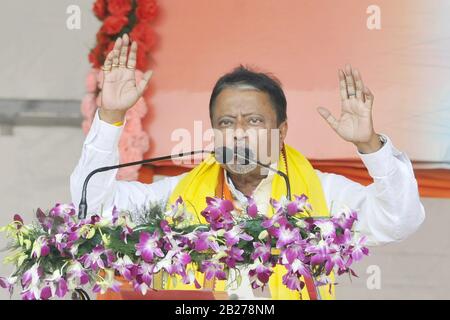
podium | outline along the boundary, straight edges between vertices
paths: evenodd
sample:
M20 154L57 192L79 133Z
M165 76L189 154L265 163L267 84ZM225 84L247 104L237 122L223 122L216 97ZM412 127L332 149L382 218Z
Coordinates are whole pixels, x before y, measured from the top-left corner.
M119 293L123 300L228 300L229 298L227 292L223 291L196 290L150 290L144 295L138 292L131 290L123 290Z
M114 292L110 290L103 294L97 294L97 300L230 300L227 291L216 291L209 289L207 284L206 288L195 290L163 290L160 284L160 278L163 276L161 272L156 275L157 280L154 282L159 283L152 288L148 289L147 293L144 295L140 292L135 291L133 287L121 276L116 276L116 280L121 281L121 290L118 292Z

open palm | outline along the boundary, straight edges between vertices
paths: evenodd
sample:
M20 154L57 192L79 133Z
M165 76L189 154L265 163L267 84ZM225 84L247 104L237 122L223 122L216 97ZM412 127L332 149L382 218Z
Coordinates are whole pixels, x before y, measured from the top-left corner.
M136 85L136 61L137 43L133 41L128 55L129 37L125 34L122 38L118 38L115 43L113 50L107 54L103 68L104 74L101 94L101 107L109 111L125 111L132 107L142 95L147 85L152 73L151 71L147 72L140 83Z
M374 134L372 115L373 95L367 87L365 87L358 71L347 64L345 71L339 70L339 78L341 101L341 115L337 120L328 109L320 107L317 109L321 115L337 133L341 137L345 140L356 144L368 142Z

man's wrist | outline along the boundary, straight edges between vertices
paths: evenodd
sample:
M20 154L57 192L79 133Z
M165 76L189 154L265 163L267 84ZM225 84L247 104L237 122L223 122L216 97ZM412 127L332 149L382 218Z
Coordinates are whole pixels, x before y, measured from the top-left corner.
M99 116L100 120L104 121L110 124L117 125L117 123L123 123L125 119L126 111L107 110L103 108L99 107Z
M360 143L355 143L356 146L358 150L361 154L366 154L373 153L381 149L383 145L383 143L379 134L374 133L368 142Z

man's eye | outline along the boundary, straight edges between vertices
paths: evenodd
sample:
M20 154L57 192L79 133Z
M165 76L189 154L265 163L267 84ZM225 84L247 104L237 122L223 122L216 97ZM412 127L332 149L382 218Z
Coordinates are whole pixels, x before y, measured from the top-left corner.
M258 124L262 123L262 120L258 118L252 118L249 120L250 124L254 125L258 125Z
M219 123L220 126L228 126L232 124L233 123L229 120L221 120Z

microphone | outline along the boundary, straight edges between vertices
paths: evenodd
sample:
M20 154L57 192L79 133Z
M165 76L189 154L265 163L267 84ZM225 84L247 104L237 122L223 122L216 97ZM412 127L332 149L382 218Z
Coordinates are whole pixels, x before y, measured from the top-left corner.
M88 208L86 199L87 195L87 186L90 179L93 175L99 172L102 172L130 166L156 162L160 161L169 160L175 158L179 158L187 156L191 156L196 154L205 153L214 153L210 151L200 150L196 150L198 151L194 151L164 156L127 163L110 166L101 167L94 170L87 175L84 181L81 198L79 205L78 219L82 219L86 218L87 212L87 208Z
M284 179L286 185L287 195L287 199L291 202L291 189L289 179L287 175L283 172L279 170L272 168L270 165L264 164L259 161L254 157L253 152L249 148L245 147L246 148L237 148L236 155L239 158L245 160L244 165L247 165L251 163L265 168L270 171L274 172L280 176ZM227 147L223 146L224 147L219 147L214 150L215 157L219 163L226 164L233 160L235 155L233 150Z

